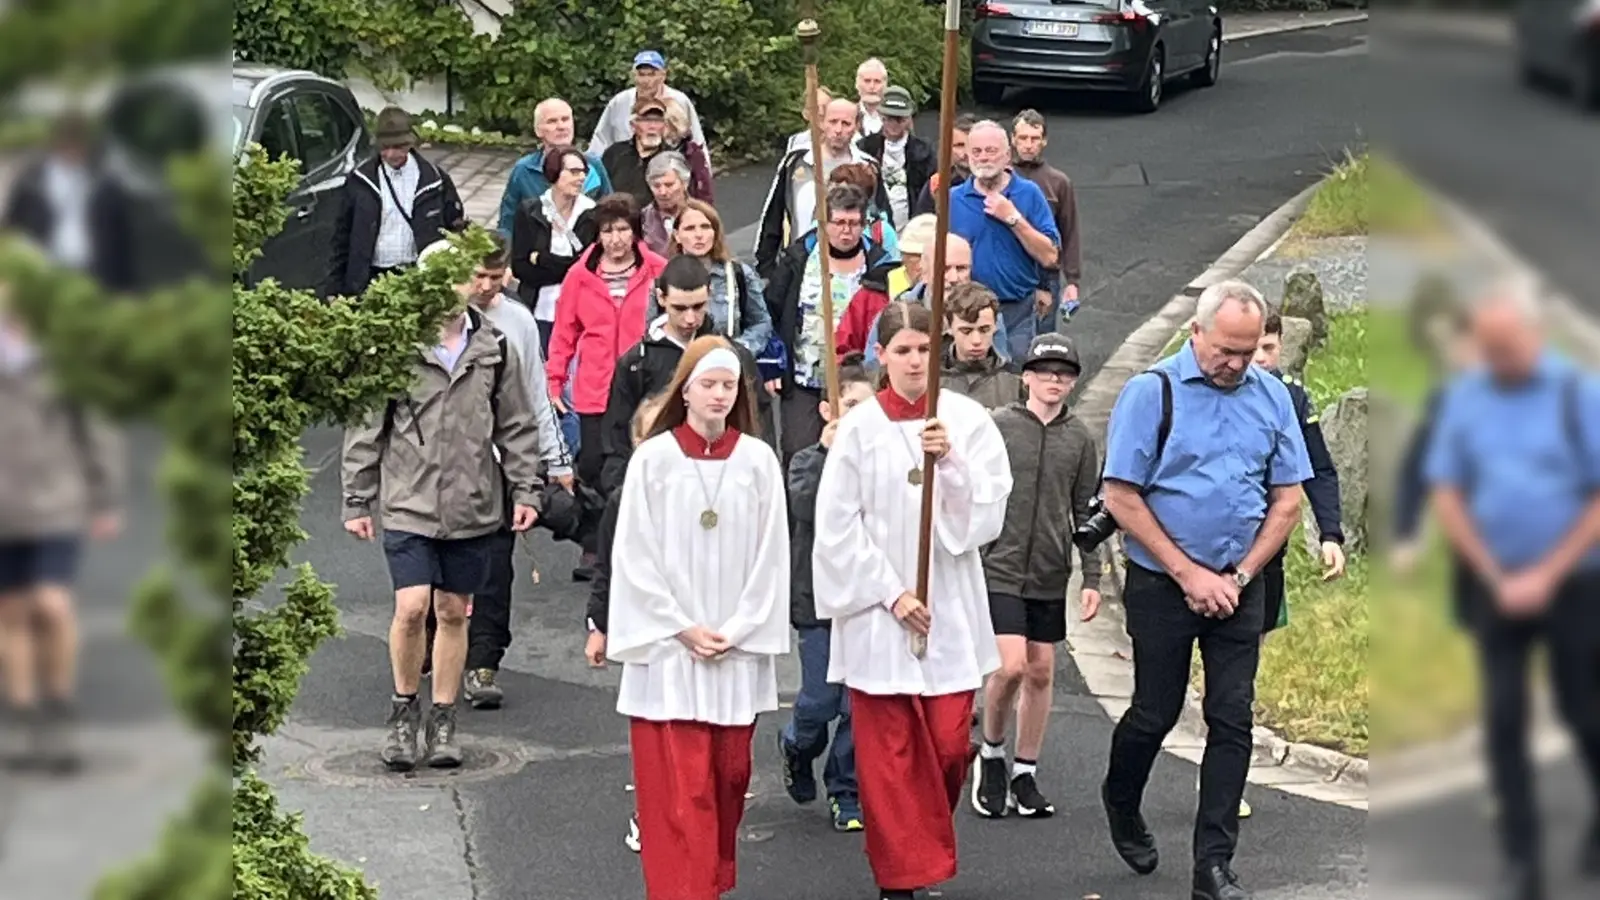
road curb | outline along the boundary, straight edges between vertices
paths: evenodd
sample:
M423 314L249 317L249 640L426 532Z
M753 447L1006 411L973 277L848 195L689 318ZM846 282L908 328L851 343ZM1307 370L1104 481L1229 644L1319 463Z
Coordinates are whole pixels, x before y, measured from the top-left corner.
M1085 388L1074 410L1092 430L1103 456L1106 426L1112 408L1126 381L1155 362L1174 334L1193 315L1198 296L1206 287L1237 275L1273 249L1302 214L1320 180L1267 215L1126 340ZM1366 809L1368 761L1324 748L1287 741L1261 726L1253 734L1254 759L1250 780L1291 793L1356 808ZM1092 694L1112 718L1121 718L1132 692L1132 650L1120 597L1121 553L1109 553L1112 576L1102 583L1106 600L1096 621L1076 625L1067 646ZM1204 746L1205 725L1198 694L1191 689L1177 727L1165 742L1167 751L1197 763Z
M1266 36L1331 27L1368 21L1371 15L1365 11L1328 19L1300 21L1260 27L1230 34L1226 28L1225 19L1223 41L1225 43Z

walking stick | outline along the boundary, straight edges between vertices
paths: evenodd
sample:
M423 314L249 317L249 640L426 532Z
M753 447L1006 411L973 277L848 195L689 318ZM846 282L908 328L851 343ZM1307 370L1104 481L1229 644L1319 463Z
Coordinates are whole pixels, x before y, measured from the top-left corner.
M960 0L945 0L943 63L939 128L938 184L935 189L936 221L931 278L929 282L930 304L935 340L944 320L946 248L950 216L949 201L953 135L957 96L958 53L960 14ZM931 454L925 454L923 465L926 475L923 479L916 597L931 611L929 588L932 549L935 490L934 468L938 460ZM928 374L927 407L930 419L937 416L940 376L939 356L936 342ZM927 635L911 633L911 651L918 660L925 658L927 650Z
M806 0L802 5L802 20L795 31L804 51L806 91L805 107L808 112L815 196L815 216L821 291L819 313L823 322L824 350L824 379L832 419L836 421L840 414L834 314L831 280L830 256L827 251L825 225L828 219L826 198L827 192L821 122L823 113L818 104L819 80L817 59L820 27L814 17L814 0Z

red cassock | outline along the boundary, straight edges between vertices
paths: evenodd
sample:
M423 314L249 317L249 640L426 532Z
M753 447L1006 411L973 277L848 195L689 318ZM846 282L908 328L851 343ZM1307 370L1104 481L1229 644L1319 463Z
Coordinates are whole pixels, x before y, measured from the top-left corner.
M636 718L631 720L631 743L642 860L647 900L717 900L735 887L738 834L751 775L751 743L755 725L731 727L688 721L657 722Z
M953 815L961 797L971 758L970 727L974 691L934 696L868 694L852 689L850 693L858 781L865 822L866 850L878 887L893 890L917 890L952 879L957 871L957 851Z

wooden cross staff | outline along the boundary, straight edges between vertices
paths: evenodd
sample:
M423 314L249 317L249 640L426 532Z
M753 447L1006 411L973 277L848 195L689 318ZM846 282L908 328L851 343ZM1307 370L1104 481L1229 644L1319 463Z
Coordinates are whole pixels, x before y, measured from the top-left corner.
M824 377L832 420L838 420L840 409L831 271L825 226L828 220L827 191L821 123L823 114L818 104L819 82L817 58L820 27L814 17L814 0L807 0L802 6L803 19L797 27L796 34L804 51L806 90L805 107L809 124L815 197L816 247L820 272L820 316L823 323Z
M925 278L929 277L930 304L933 332L930 336L932 344L926 397L929 418L937 417L940 382L940 365L939 338L944 319L946 248L950 216L949 200L953 134L956 108L960 14L960 0L945 0L944 41L938 152L937 185L934 191L936 222L931 271L925 268ZM923 479L919 541L916 596L932 613L929 586L932 550L935 492L935 467L938 460L930 453L925 455L924 470L929 476ZM927 650L927 635L911 633L911 651L918 660L925 658Z

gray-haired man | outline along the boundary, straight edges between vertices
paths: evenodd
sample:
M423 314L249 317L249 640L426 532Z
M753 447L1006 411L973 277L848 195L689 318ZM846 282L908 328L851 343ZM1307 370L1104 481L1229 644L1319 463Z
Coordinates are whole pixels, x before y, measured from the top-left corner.
M689 198L690 167L685 157L677 151L662 151L651 158L646 169L646 176L654 201L642 211L643 240L652 250L664 256L670 255L668 249L676 218L681 214Z

